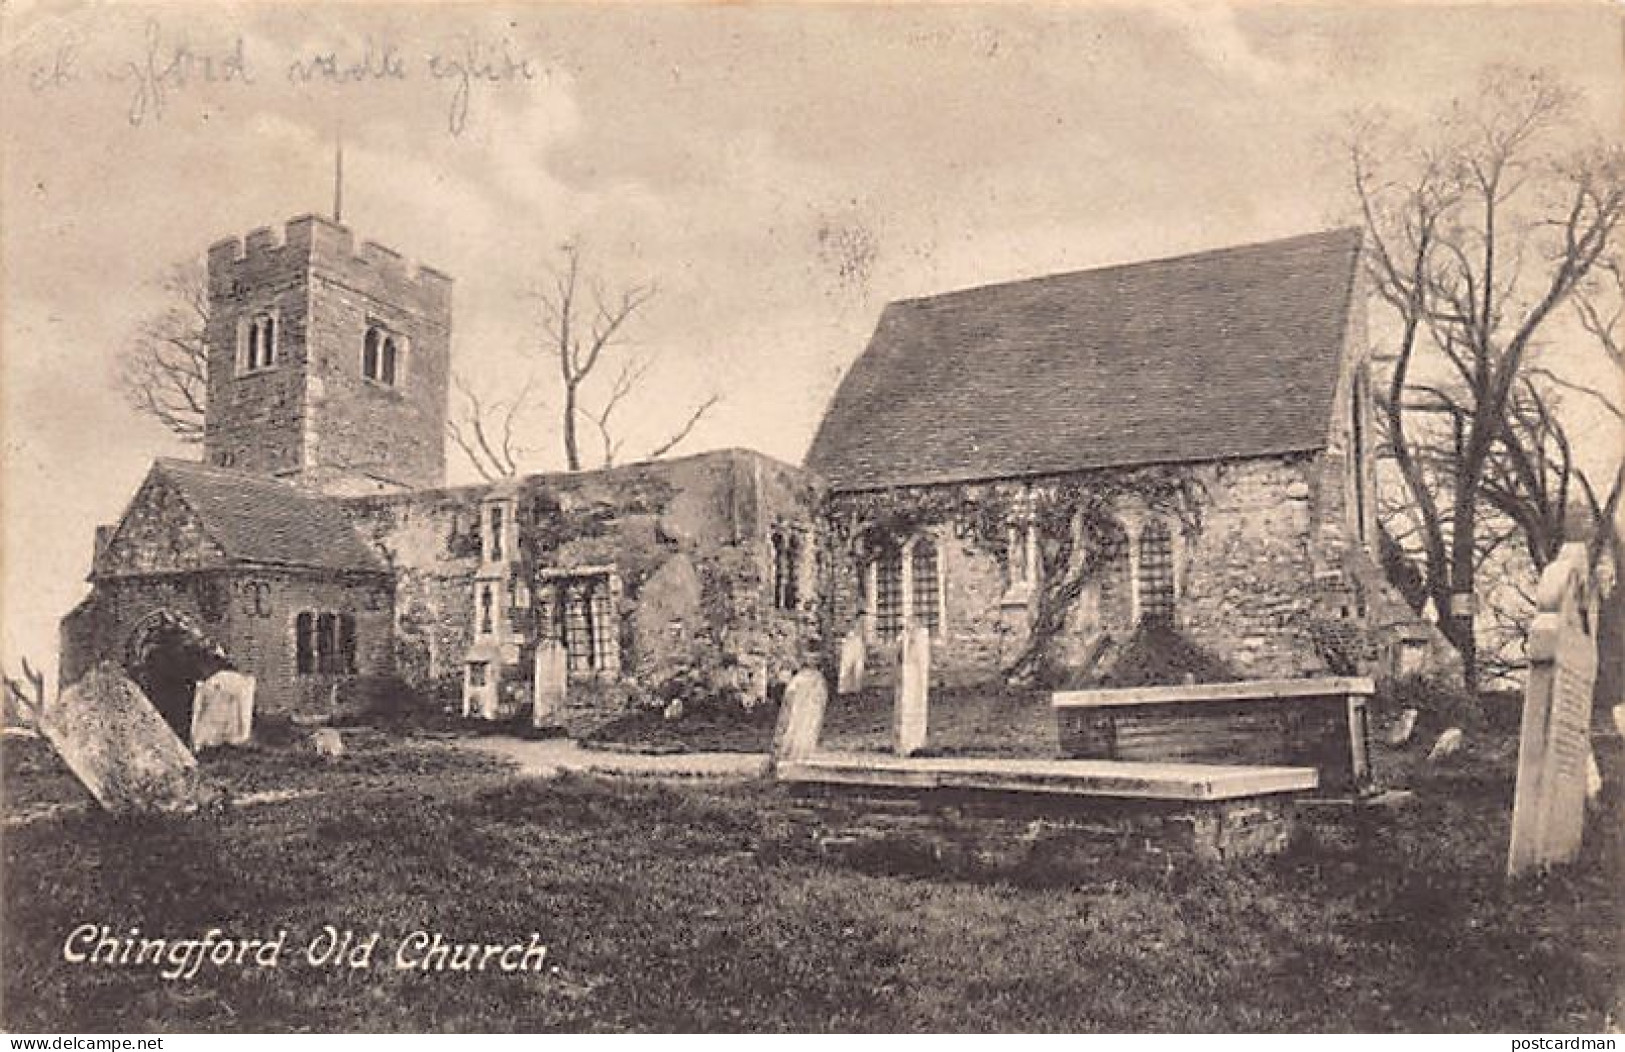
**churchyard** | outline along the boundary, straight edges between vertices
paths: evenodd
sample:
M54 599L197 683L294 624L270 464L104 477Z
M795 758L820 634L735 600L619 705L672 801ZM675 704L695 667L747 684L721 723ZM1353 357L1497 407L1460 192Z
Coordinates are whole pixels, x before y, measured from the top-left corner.
M1314 807L1284 854L1212 867L1103 846L1093 854L1005 859L961 855L923 829L839 851L799 817L796 796L773 782L677 783L591 777L524 779L455 736L347 728L343 756L322 758L300 741L204 752L201 769L235 794L264 801L184 816L114 818L95 809L39 738L5 738L4 1025L21 1030L645 1030L1595 1031L1619 1020L1625 843L1617 791L1593 815L1577 864L1509 883L1504 876L1517 749L1516 704L1468 726L1464 747L1443 761L1425 759L1439 727L1430 713L1406 747L1372 746L1378 781L1415 794L1395 807ZM423 929L474 942L543 935L549 968L529 975L319 967L289 959L276 970L210 968L191 980L163 980L153 968L88 967L63 961L63 938L87 921L182 939L212 928L256 938L285 927L301 945L325 924L393 939ZM873 714L845 723L837 696L828 723L857 746L875 732Z
M21 1030L1390 1031L1614 1031L1625 1009L1625 799L1618 711L1590 712L1597 655L1595 596L1576 545L1543 575L1523 697L1468 697L1441 684L1376 687L1364 677L1171 683L1074 689L932 693L930 635L908 631L889 689L877 689L851 646L833 682L805 668L773 699L739 713L729 742L704 742L726 723L715 713L662 744L772 750L762 768L689 765L539 770L516 739L494 751L488 722L375 716L319 726L253 717L253 679L226 671L199 683L186 743L118 668L104 664L52 700L34 677L36 732L4 735L4 1026ZM655 744L636 718L594 744L629 751ZM665 706L659 720L682 726L686 707Z

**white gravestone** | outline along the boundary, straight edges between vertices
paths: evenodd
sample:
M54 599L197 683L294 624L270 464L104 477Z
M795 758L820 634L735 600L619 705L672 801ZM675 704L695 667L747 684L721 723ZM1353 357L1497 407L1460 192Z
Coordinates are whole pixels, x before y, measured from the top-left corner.
M866 645L862 618L843 638L840 649L837 695L844 696L862 692L865 684L866 656Z
M236 671L224 670L195 685L190 734L192 749L199 750L226 745L241 745L249 742L252 731L253 710L256 681L254 677Z
M925 748L928 732L928 699L930 664L930 639L928 629L915 623L904 632L893 717L893 752L906 758Z
M812 669L803 669L794 676L786 689L775 727L773 746L775 760L797 760L806 758L816 752L827 701L827 687L822 674Z
M1541 576L1528 648L1530 662L1521 727L1517 775L1507 867L1509 877L1573 860L1579 852L1583 830L1588 764L1590 760L1589 723L1598 660L1596 637L1597 600L1583 544L1570 542Z
M200 776L195 759L138 686L115 665L106 661L97 665L45 707L38 720L38 729L101 807L112 813L156 813L194 811L211 795Z
M568 690L568 655L565 647L556 640L546 640L537 647L534 660L533 693L533 726L538 728L553 727L557 725L566 701Z

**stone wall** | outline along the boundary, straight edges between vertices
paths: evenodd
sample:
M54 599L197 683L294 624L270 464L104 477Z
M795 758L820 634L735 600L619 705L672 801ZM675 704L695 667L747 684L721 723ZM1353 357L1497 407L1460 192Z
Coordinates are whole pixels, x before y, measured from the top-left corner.
M357 676L388 675L393 670L392 599L388 580L381 577L340 577L308 571L236 570L104 578L96 582L92 593L62 621L59 677L63 686L72 683L94 663L105 658L124 664L131 638L143 624L161 613L177 614L222 648L235 668L256 676L256 711L263 713L327 713L333 684L352 678L335 674L296 674L296 618L300 611L346 613L356 620Z
M209 251L209 385L204 457L209 463L267 474L294 476L322 492L347 493L441 485L444 480L444 440L451 318L451 279L426 267L415 267L391 250L367 241L357 246L350 230L318 216L290 220L280 241L269 228L215 244ZM363 377L363 340L370 324L379 324L406 341L393 387ZM276 362L250 374L239 368L238 349L247 320L264 312L276 321Z
M363 538L384 552L396 574L395 663L403 678L450 701L459 691L465 658L475 641L475 581L490 568L482 562L482 507L497 498L512 508L519 543L512 571L523 586L528 616L514 620L534 624L549 579L573 570L611 568L619 586L615 610L622 685L635 694L678 668L765 667L770 678L786 678L804 663L818 660L824 632L820 561L815 543L820 492L804 472L754 453L736 450L588 472L531 476L494 486L474 486L345 499L340 504ZM772 530L799 529L808 537L797 605L792 611L774 608ZM605 698L628 696L628 691L598 691Z
M1134 497L1138 477L1182 480L1194 497L1193 515L1162 514L1171 527L1176 591L1175 623L1192 641L1228 659L1244 676L1287 677L1326 672L1307 629L1307 619L1326 613L1315 572L1322 561L1318 526L1344 512L1342 461L1301 454L1170 468L1131 469L1063 479L1038 479L892 491L887 500L937 508L958 503L966 510L919 524L918 531L939 543L944 615L932 659L939 680L961 683L995 680L1028 645L1040 589L1011 588L1003 539L989 536L976 507L1019 507L1047 488L1098 481L1112 496L1113 513L1131 536L1158 510ZM1085 587L1053 642L1056 663L1071 668L1085 661L1102 631L1123 639L1131 630L1137 583L1129 572L1103 597L1098 576ZM833 575L835 632L844 632L867 601L864 559L847 548L837 553ZM874 495L847 493L830 497L832 519L862 520ZM894 664L894 645L875 639L870 664L884 671ZM1054 537L1037 537L1038 544L1054 544Z

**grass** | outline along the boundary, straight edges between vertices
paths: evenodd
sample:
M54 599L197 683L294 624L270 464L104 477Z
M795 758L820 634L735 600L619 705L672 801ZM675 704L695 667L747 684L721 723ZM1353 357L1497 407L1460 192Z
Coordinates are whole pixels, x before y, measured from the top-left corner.
M1223 869L1165 869L1106 858L1080 872L1037 860L924 868L904 850L844 860L822 854L790 797L774 785L681 786L580 778L526 781L440 742L358 737L336 763L261 750L217 755L206 766L233 787L285 784L327 790L321 796L170 821L115 821L92 811L42 818L5 832L0 1016L6 1029L32 1031L296 1030L1091 1031L1597 1031L1621 994L1621 822L1599 822L1581 865L1547 878L1508 886L1501 878L1513 753L1506 736L1478 739L1444 767L1421 764L1427 742L1382 755L1387 780L1417 791L1407 808L1322 812L1287 856ZM535 974L423 974L411 971L317 968L295 958L323 924L382 934L381 955L410 930L440 931L453 940L521 940L538 930L551 947L550 970ZM151 968L74 966L61 958L66 932L85 922L140 927L147 936L194 937L210 926L248 937L290 929L288 958L277 970L206 970L193 980L163 981ZM50 764L9 739L4 746L7 799L49 799Z
M1048 693L996 687L934 687L930 701L928 752L942 755L1057 756L1059 747ZM586 745L652 752L769 752L778 710L771 702L746 713L699 709L674 720L665 719L659 710L640 710L598 727L586 738ZM820 742L823 748L858 751L889 751L894 690L888 686L828 699Z

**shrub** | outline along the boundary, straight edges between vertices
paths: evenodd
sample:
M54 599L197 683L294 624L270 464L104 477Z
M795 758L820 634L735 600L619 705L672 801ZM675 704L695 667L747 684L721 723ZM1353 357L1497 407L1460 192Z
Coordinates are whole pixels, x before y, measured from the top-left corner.
M1465 728L1479 725L1483 717L1483 709L1479 699L1459 687L1422 673L1415 673L1380 682L1370 704L1371 715L1379 717L1393 717L1406 708L1416 708L1424 725L1437 727L1460 726Z
M1172 626L1156 623L1142 623L1124 645L1117 657L1094 683L1082 685L1115 688L1180 685L1187 682L1198 683L1230 682L1241 678L1228 661L1194 643Z

